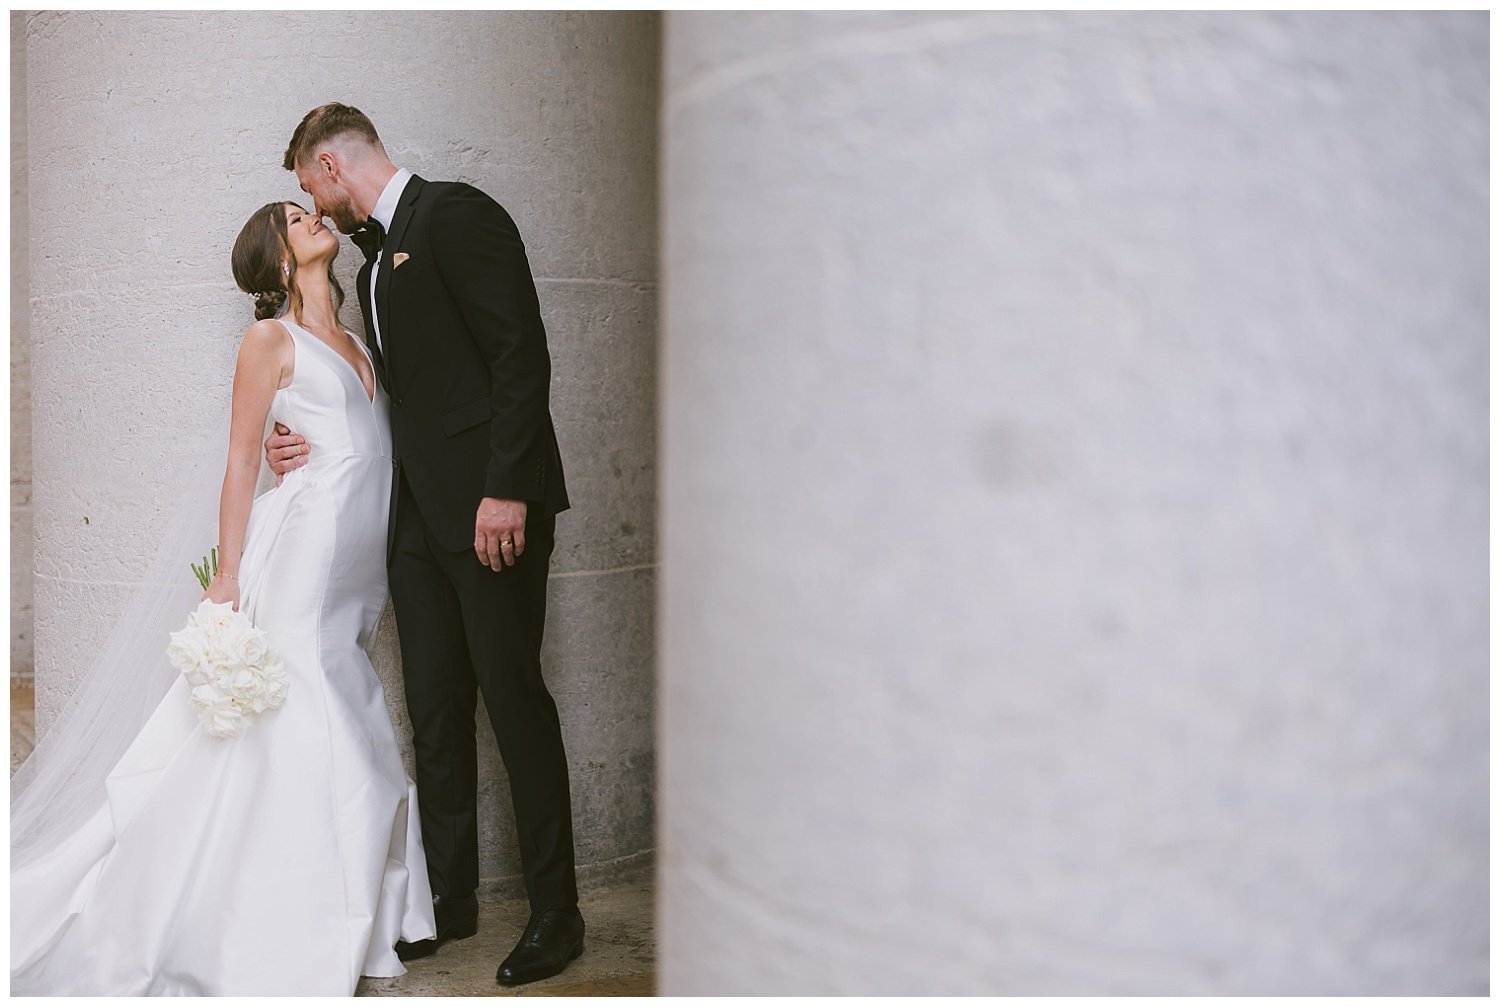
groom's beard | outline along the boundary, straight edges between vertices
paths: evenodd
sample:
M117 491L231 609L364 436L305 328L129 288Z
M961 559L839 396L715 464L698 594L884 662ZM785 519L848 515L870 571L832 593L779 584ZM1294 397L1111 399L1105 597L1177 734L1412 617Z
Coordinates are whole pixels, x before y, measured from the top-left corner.
M350 234L364 226L365 220L358 215L350 199L346 196L340 201L322 208L325 214L331 219L338 230L346 235Z

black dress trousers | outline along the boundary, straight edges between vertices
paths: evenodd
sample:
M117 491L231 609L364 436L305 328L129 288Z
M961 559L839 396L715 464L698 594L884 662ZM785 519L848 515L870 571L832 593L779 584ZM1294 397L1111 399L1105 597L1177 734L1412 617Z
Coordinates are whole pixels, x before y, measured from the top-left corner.
M529 505L523 552L514 565L494 572L470 549L457 553L442 548L430 530L403 475L399 473L389 574L401 645L407 705L412 722L423 838L433 894L460 897L474 891L478 882L476 719L477 696L482 694L509 779L526 888L533 911L575 905L577 898L568 771L557 709L543 679L540 655L545 619L548 566L554 543L555 517Z

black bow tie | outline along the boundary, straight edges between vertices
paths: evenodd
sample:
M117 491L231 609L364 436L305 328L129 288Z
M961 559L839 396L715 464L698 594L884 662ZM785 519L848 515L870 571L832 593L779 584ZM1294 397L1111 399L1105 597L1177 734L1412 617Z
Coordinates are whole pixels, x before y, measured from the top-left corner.
M379 221L372 218L367 220L361 228L351 234L351 238L362 251L367 262L372 262L383 247L385 235L385 230Z

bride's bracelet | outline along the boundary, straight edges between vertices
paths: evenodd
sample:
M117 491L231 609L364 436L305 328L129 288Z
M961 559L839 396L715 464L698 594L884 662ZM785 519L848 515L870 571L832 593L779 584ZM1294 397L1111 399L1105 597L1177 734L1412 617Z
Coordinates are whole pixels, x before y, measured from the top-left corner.
M220 570L220 575L228 579L234 580L238 581L237 575L231 574Z

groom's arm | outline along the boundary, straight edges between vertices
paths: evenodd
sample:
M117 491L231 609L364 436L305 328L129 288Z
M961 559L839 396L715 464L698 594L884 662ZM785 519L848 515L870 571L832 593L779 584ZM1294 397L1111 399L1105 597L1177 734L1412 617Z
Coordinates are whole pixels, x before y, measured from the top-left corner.
M295 469L307 464L309 448L302 437L293 433L281 423L275 423L272 435L265 441L265 455L268 465L276 475L278 486L284 476Z
M543 448L548 412L550 362L536 291L523 244L513 221L503 208L486 194L469 186L450 186L432 207L430 222L434 262L488 368L491 391L490 450L484 482L485 497L505 501L544 500L543 478L537 460Z

